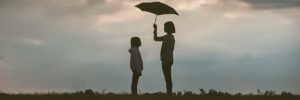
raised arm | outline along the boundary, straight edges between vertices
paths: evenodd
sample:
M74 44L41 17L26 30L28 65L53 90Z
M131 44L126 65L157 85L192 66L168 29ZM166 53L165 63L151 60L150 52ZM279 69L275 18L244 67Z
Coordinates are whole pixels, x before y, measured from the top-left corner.
M157 34L157 25L155 24L153 24L154 31L153 32L154 36L154 40L157 41L162 41L163 39L163 37L158 37Z

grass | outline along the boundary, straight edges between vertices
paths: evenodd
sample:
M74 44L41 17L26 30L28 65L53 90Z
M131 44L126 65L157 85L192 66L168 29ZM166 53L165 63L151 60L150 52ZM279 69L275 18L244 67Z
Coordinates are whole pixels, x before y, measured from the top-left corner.
M244 95L239 93L234 95L227 93L212 91L211 90L207 93L202 92L202 94L196 94L192 92L186 91L183 93L179 92L171 95L167 95L161 92L153 93L147 93L135 96L129 94L123 93L125 94L104 93L95 92L90 89L88 90L71 93L47 93L23 94L16 94L0 93L0 100L300 100L300 96L298 95L294 95L284 92L280 95L266 93L261 95Z
M123 94L124 95L89 95L81 94L83 95L65 94L34 94L30 95L21 94L17 95L2 95L0 96L0 100L300 100L300 97L298 96L251 96L222 96L202 95L194 95L184 96L186 95L179 96L175 95L171 96L167 95L157 95L153 94L149 95L141 95L135 96Z

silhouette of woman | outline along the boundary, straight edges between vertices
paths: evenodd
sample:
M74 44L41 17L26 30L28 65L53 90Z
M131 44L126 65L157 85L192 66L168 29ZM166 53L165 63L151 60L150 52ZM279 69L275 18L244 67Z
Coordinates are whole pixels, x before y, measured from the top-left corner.
M157 35L157 25L155 24L153 25L154 31L154 40L157 41L161 41L162 43L160 55L161 60L162 64L162 68L166 84L167 94L171 94L172 92L172 82L171 71L171 67L173 63L173 53L174 49L175 41L173 34L174 32L175 34L175 27L172 21L169 21L164 24L164 30L167 34L163 36L159 37Z

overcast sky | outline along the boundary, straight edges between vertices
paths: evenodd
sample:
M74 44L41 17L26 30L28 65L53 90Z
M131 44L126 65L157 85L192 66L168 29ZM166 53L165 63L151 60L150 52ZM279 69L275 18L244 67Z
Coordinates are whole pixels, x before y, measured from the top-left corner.
M140 79L139 88L142 92L150 92L165 91L165 86L159 56L161 43L153 41L152 26L155 15L143 12L133 6L139 3L152 0L0 0L0 90L10 92L75 91L89 88L100 91L104 89L115 92L130 91L131 77L132 73L129 66L130 55L128 51L130 37L139 36L143 42L140 49L144 62L144 68L143 75ZM300 38L300 0L160 0L176 9L180 16L172 15L159 16L157 20L159 35L164 35L163 24L167 21L174 21L176 29L175 37L176 41L174 55L175 62L172 68L174 91L190 90L197 92L199 88L210 89L210 88L233 93L240 92L247 93L251 92L256 93L257 89L265 90L288 91L300 94Z

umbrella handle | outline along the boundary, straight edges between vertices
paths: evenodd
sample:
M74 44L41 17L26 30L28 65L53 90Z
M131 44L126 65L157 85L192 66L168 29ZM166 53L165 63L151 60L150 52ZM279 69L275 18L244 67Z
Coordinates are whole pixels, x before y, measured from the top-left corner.
M157 16L156 14L155 19L154 25L155 23L156 25Z

